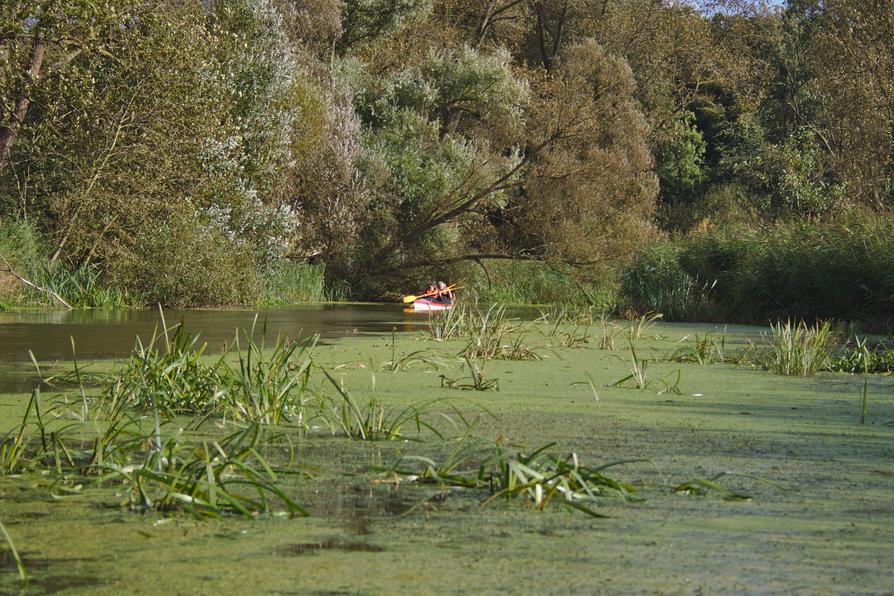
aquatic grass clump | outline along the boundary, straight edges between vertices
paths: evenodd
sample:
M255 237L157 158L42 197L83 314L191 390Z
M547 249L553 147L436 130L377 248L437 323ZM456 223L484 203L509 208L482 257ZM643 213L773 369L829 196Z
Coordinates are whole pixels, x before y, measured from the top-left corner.
M543 510L555 501L594 517L607 517L593 509L601 499L614 497L627 500L640 489L631 484L612 479L602 474L606 469L628 463L648 461L644 460L624 460L592 467L581 465L575 453L562 457L546 452L556 444L548 444L527 455L521 452L511 453L498 444L489 454L475 449L462 449L466 442L467 435L442 463L421 456L403 456L388 472L415 482L457 487L486 491L488 495L482 502L482 506L488 506L500 499L520 498L538 510Z
M89 420L65 420L64 403L50 408L57 424L46 424L41 409L38 389L33 392L21 425L4 437L0 451L3 474L10 474L35 469L46 475L54 474L57 480L53 491L69 492L72 480L81 483L88 481L101 488L116 482L122 482L127 489L130 508L140 511L151 509L163 512L185 510L201 517L237 513L252 517L262 513L272 512L276 503L289 515L307 513L279 488L273 467L260 454L261 426L251 425L219 440L207 439L199 445L183 442L183 430L163 439L159 422L147 429L131 415L123 400L109 406L107 401L100 400Z
M400 358L397 357L396 342L396 328L392 326L391 340L392 338L391 353L391 360L384 364L383 370L387 370L392 372L396 372L408 369L414 365L419 364L437 371L443 365L438 360L424 356L428 350L417 350Z
M201 361L206 346L198 344L198 337L187 334L181 325L177 325L173 336L165 326L162 335L155 331L148 343L144 344L141 339L137 338L133 353L110 387L107 395L114 401L123 400L136 407L148 410L156 408L164 412L189 414L206 412L214 409L222 396L220 389L219 370L223 364L223 357L213 366L208 366Z
M201 445L184 445L177 436L169 437L160 450L154 451L145 463L126 465L109 464L103 467L109 472L102 478L102 482L120 481L127 488L129 507L135 511L154 510L165 513L184 510L200 517L240 514L249 518L281 511L290 516L299 515L306 516L307 512L276 485L278 478L270 463L259 454L260 426L251 425L217 441L203 441Z
M538 360L542 357L532 348L526 344L526 336L519 333L519 328L511 324L507 318L505 305L493 305L485 313L472 309L466 317L464 326L459 331L471 338L459 355L469 360L487 360L496 359L522 361L527 360Z
M663 319L662 313L648 312L631 321L627 328L628 339L632 341L635 340L645 339L647 331L650 331L659 320Z
M622 387L630 380L636 389L645 390L648 386L648 379L647 374L649 359L639 359L632 341L628 341L629 345L630 357L627 361L631 373L611 385L617 387Z
M632 382L634 388L641 390L645 390L654 387L653 383L649 381L647 373L649 363L654 361L646 358L639 358L636 352L633 342L628 340L630 355L627 362L631 373L611 385L614 387L625 387L628 382ZM679 386L682 375L681 370L676 370L658 381L662 387L657 394L659 395L667 393L678 395L683 394Z
M306 422L304 410L313 397L308 389L313 362L305 353L309 348L297 342L289 342L283 337L278 338L272 351L267 356L263 347L253 340L252 334L248 332L245 336L246 349L242 351L238 333L235 341L238 358L238 367L232 367L225 364L217 371L218 386L216 391L222 412L235 420L274 425L288 422L303 426ZM317 343L318 335L309 342L311 348Z
M482 391L499 391L499 379L486 379L484 368L484 363L478 364L474 363L468 356L464 356L464 362L460 369L461 371L468 366L469 374L468 379L462 377L456 378L449 378L444 375L440 375L441 383L441 388Z
M830 371L837 372L871 374L889 374L894 372L894 349L879 341L870 349L868 339L856 337L853 345L847 345L843 347L837 357L833 358L828 367Z
M22 471L28 451L33 439L30 430L29 419L37 398L37 388L31 396L21 423L8 431L0 440L0 475L6 475L15 474Z
M829 322L819 322L809 328L803 321L796 323L789 320L784 323L780 322L772 324L769 336L763 336L764 345L755 349L753 356L754 363L763 368L781 375L792 376L813 376L818 372L827 368L831 362L837 340Z
M135 302L125 289L112 287L103 283L101 268L94 264L86 264L74 270L69 270L57 262L47 262L42 264L40 274L38 278L45 288L65 298L67 302L76 307L115 309L125 308Z
M702 496L707 496L711 494L718 494L723 500L730 501L748 501L752 500L752 496L741 492L731 490L716 482L722 477L729 474L726 472L722 472L710 478L695 478L677 485L674 489L675 494Z
M147 411L160 411L168 415L188 414L218 414L237 421L275 425L284 423L305 424L304 409L313 398L308 388L313 363L307 353L316 343L317 337L311 338L309 346L278 337L273 350L265 350L263 335L260 344L254 340L254 324L250 331L238 332L231 347L209 365L203 360L205 345L199 345L197 336L188 335L180 324L171 335L162 315L163 334L155 333L146 345L138 338L131 358L115 378L106 395L113 402L123 401ZM235 351L236 365L230 365L227 360Z
M693 344L689 346L682 347L677 350L670 356L670 360L678 362L685 362L696 363L702 365L709 365L715 363L722 363L727 361L726 349L726 334L724 333L719 342L713 338L709 331L703 335L695 334ZM689 336L683 338L680 342L685 341Z
M438 341L461 338L485 337L514 330L506 315L506 306L498 303L492 305L486 310L481 310L477 304L467 303L458 303L453 308L446 311L431 314L429 328L431 337Z
M446 405L461 423L468 427L468 422L459 409L443 399L438 398L399 408L390 408L381 402L375 395L371 395L364 404L359 402L342 382L338 381L325 368L320 368L331 386L336 390L337 398L328 410L320 416L333 430L353 439L373 441L417 440L424 430L428 430L439 438L444 439L443 433L430 421L429 413L435 406ZM450 416L441 412L440 417L454 425L458 423ZM415 434L405 432L406 427L413 429Z
M463 303L461 303L448 310L434 313L429 313L429 331L431 338L437 341L445 341L456 338L462 334L466 323L467 314L469 307Z

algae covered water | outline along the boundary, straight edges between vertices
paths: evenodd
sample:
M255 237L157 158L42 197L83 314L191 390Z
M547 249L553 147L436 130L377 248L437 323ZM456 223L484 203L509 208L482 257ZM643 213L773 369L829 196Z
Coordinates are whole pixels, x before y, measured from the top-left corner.
M784 377L729 362L706 364L676 361L672 356L709 331L720 337L723 327L657 324L632 339L626 321L606 324L617 340L609 347L598 322L590 328L528 323L513 333L538 359L474 361L485 379L499 381L498 391L460 390L471 371L460 353L467 349L467 337L437 342L425 331L398 334L347 332L313 347L313 360L334 382L315 371L310 386L338 399L337 387L349 391L360 408L371 402L385 418L431 399L445 400L420 413L433 430L405 424L406 440L361 440L312 425L302 434L287 424L276 431L289 448L263 447L284 491L309 511L309 517L227 515L205 520L178 511L135 510L122 485L31 470L0 477L0 517L15 541L32 579L24 592L119 593L139 589L146 592L347 593L428 593L833 592L887 592L894 581L894 377L878 375L868 379L869 409L865 425L859 424L861 376L824 374L811 378ZM628 460L603 472L637 489L626 498L606 497L597 510L607 518L594 518L559 504L540 512L531 499L485 501L481 490L418 480L395 472L396 461L444 463L477 445L529 454L549 444L549 450L592 466ZM0 431L5 432L20 420L29 396L24 392L0 396ZM762 330L728 327L723 345L730 353L743 348ZM14 564L0 543L0 592L19 589ZM633 345L640 362L648 360L646 388L618 382L630 374ZM44 392L45 405L57 394L75 414L82 398L76 388L61 386ZM222 432L219 420L204 425L195 445ZM452 470L477 470L481 460L475 451ZM185 421L176 418L161 428L167 436L180 433ZM99 399L105 385L87 387L87 400ZM113 362L84 362L84 368L109 370ZM45 363L54 372L71 363ZM720 490L699 482L715 478Z

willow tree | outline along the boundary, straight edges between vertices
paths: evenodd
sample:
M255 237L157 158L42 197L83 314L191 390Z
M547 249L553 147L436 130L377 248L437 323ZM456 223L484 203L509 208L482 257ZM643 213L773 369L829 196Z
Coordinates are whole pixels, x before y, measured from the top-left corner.
M66 81L74 62L85 55L110 55L106 45L109 38L120 28L126 26L134 8L139 2L107 0L10 0L0 4L0 174L7 165L20 129L26 120L35 95L44 86L55 81Z
M568 48L552 75L544 79L538 88L538 102L532 106L528 133L531 138L541 138L553 131L560 131L553 142L543 147L532 163L514 203L506 212L506 221L515 225L528 255L587 266L599 266L623 257L651 233L651 220L658 188L647 140L649 131L634 95L636 86L629 67L624 59L609 53L593 39Z

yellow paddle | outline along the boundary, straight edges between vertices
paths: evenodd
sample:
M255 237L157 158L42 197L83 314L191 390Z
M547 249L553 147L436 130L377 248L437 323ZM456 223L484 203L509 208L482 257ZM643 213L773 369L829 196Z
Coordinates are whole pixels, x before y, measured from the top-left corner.
M408 304L413 302L420 298L423 298L434 295L440 292L442 290L437 290L434 292L429 292L424 294L420 296L408 295L403 296L403 302ZM447 287L446 289L452 291L461 287L454 284Z

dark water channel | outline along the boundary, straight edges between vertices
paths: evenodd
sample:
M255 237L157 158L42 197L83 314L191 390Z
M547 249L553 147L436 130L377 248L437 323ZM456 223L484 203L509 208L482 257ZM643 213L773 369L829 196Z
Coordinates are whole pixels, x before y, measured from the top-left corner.
M33 385L34 370L30 364L29 349L39 361L71 360L73 338L79 360L124 357L132 351L137 335L145 342L162 326L158 310L96 310L56 311L42 310L0 313L0 393L26 391ZM182 322L189 333L198 334L210 353L214 353L233 340L237 329L250 330L256 317L255 336L259 337L265 325L267 339L271 344L279 334L295 339L319 334L324 339L371 333L390 333L393 327L400 331L411 331L425 328L430 323L427 314L405 312L400 304L328 304L293 306L260 311L250 310L167 310L164 315L168 326Z

